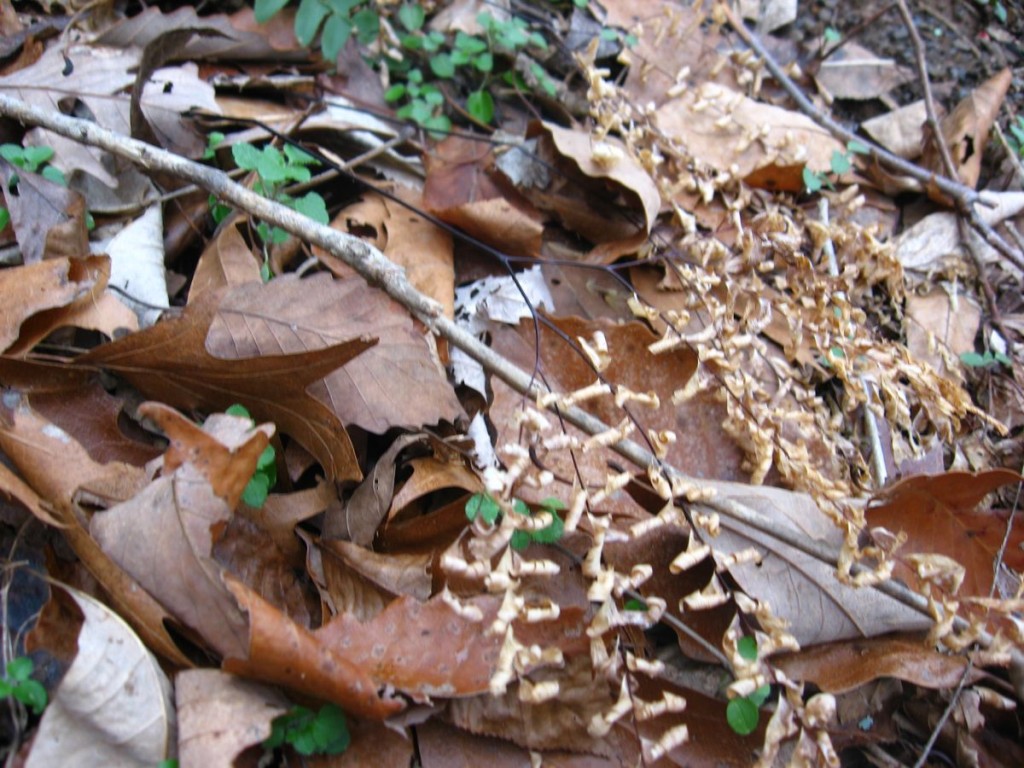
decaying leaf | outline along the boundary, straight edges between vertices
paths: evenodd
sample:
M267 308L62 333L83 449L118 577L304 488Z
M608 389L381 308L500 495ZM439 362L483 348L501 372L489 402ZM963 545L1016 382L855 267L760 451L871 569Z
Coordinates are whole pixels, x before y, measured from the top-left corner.
M173 748L175 717L170 684L156 660L119 616L97 600L69 587L56 587L68 594L84 615L84 622L78 637L78 653L46 709L25 764L34 768L66 764L98 768L111 765L149 767L165 759Z

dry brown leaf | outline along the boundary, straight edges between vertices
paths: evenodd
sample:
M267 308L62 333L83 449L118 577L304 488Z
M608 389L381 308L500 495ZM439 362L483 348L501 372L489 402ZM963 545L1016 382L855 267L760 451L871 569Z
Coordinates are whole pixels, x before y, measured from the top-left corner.
M8 210L24 263L34 264L46 258L79 259L89 253L84 201L79 193L36 174L22 171L16 174L20 180L17 186L17 195L5 192L3 204ZM0 158L0 178L3 190L8 190L17 169Z
M236 757L246 748L260 743L271 735L271 720L289 711L290 703L278 690L213 669L181 671L175 678L175 697L178 720L178 756L180 764L188 766L208 766L233 765Z
M327 404L340 421L381 435L394 427L415 428L444 421L454 422L463 411L426 337L417 330L407 311L381 291L369 288L361 278L335 280L324 273L303 280L284 275L266 284L249 284L233 288L222 299L206 340L209 351L226 359L289 354L322 355L346 339L377 337L380 342L351 361L338 361L322 381L310 387L310 394ZM269 389L275 403L288 405L288 395ZM249 408L257 418L264 418L255 408ZM237 365L248 365L251 360L238 360ZM282 420L281 429L289 431Z
M452 235L400 203L374 193L368 193L359 201L342 209L334 218L331 226L370 241L391 261L403 267L410 282L416 289L440 303L449 319L454 316L454 260ZM403 186L396 186L390 191L414 209L423 209L422 193Z
M493 160L491 148L486 144L452 136L440 143L427 156L427 176L422 193L424 209L441 219L458 227L470 235L508 254L536 256L540 254L543 231L543 215L514 190L503 188L489 169Z
M589 132L569 129L547 122L543 122L531 129L531 134L542 129L551 139L558 152L565 158L572 160L581 172L592 179L604 179L614 183L619 191L624 191L634 207L638 204L643 213L643 233L649 233L661 208L661 197L656 185L648 173L634 160L630 157L621 141L610 136L597 143ZM592 231L583 230L593 240Z
M978 473L956 471L938 475L918 475L896 482L878 494L865 515L870 526L882 526L893 532L904 531L909 537L901 553L937 553L957 561L967 569L960 595L987 597L993 581L993 563L1006 531L1008 513L993 509L975 510L987 494L1003 486L1022 481L1021 475L1009 470L995 469ZM1024 572L1024 550L1020 545L1024 538L1021 526L1014 526L1006 551L1004 564L1018 573ZM997 589L997 598L1005 590ZM905 572L904 577L917 579Z
M735 178L745 178L755 171L769 166L801 168L805 166L815 171L829 171L833 152L845 152L845 147L822 128L802 114L753 100L743 94L714 83L708 83L689 90L681 96L662 105L654 115L658 126L702 164L722 173L728 173Z
M720 555L734 554L752 547L760 554L760 561L732 565L727 569L747 595L771 605L772 614L789 622L787 629L802 647L844 639L874 636L902 630L922 630L932 625L930 619L876 590L860 589L839 582L834 568L774 538L723 516L721 534L704 540ZM716 498L739 502L799 536L813 539L838 549L842 543L842 533L807 495L776 488L716 482L706 484L716 490Z
M921 155L924 138L923 126L927 118L927 110L924 100L919 100L910 104L863 122L861 126L867 134L883 147L892 153L911 161Z
M941 121L940 130L948 148L961 182L972 189L976 187L981 171L982 159L990 130L998 114L1012 79L1012 71L1008 68L1002 70L974 90L971 94L958 104L950 114ZM936 173L946 175L946 171L935 139L926 139L922 161L922 165ZM929 194L939 202L945 202L943 195L929 185Z
M378 460L368 474L343 505L332 506L325 514L321 535L324 540L343 539L368 548L372 543L377 530L384 519L392 503L398 455L406 448L427 438L422 433L398 437Z
M618 325L602 321L585 322L577 318L552 319L555 326L573 340L580 338L590 341L595 330L604 332L612 358L604 377L639 394L657 393L660 403L656 409L634 403L630 406L645 429L674 431L678 439L669 449L667 460L686 474L701 478L744 479L749 475L741 469L742 453L721 427L725 414L723 406L710 397L698 396L678 406L672 404L672 394L683 387L697 369L696 353L686 349L654 357L647 348L657 337L637 322ZM597 377L581 356L568 348L566 342L546 327L541 328L541 364L553 389L569 393L593 384ZM526 320L517 328L497 328L493 335L493 347L525 370L534 368L533 324ZM498 431L496 445L515 440L512 414L521 406L521 398L501 382L491 381L495 393L489 416ZM616 461L609 449L577 452L577 462L589 487L604 488L609 460ZM624 418L610 394L580 404L607 424L617 424ZM575 469L567 450L541 453L540 460L559 478L575 478ZM636 506L622 491L598 506L626 514L636 515ZM525 501L538 501L552 494L550 489L522 489ZM570 427L568 432L584 437Z
M65 324L67 313L78 303L90 303L103 291L110 271L109 260L104 257L90 257L81 259L58 258L11 268L0 271L0 295L3 299L0 315L0 350L11 355L24 354L52 331Z
M962 353L973 351L975 338L981 321L981 307L971 295L966 293L950 294L956 288L936 287L925 295L911 294L907 296L905 312L906 316L906 347L916 359L929 363L937 371L947 377L958 379L962 377L962 369L958 362L951 368L945 363L949 354L956 361ZM945 349L946 355L941 354L940 347Z
M904 639L897 636L875 638L827 644L800 651L773 656L771 664L792 680L812 683L824 691L836 694L850 691L881 677L892 677L930 689L953 688L957 686L967 665L967 658L938 652L920 639ZM968 686L985 675L982 670L974 669L967 679Z
M331 644L319 633L312 633L291 621L240 582L227 575L224 582L247 617L249 636L241 655L226 658L222 665L227 671L280 686L317 699L335 703L347 712L358 717L382 719L404 709L402 700L378 697L376 684L345 648Z
M222 655L240 655L246 647L248 631L247 622L221 581L221 566L213 558L213 546L220 537L249 478L255 470L257 459L268 443L268 425L252 433L248 419L223 415L210 416L202 430L167 407L150 406L145 413L162 425L172 443L164 458L164 475L151 482L139 495L93 517L89 528L98 545L176 617Z
M854 41L846 40L842 46L832 52L822 63L815 76L818 85L836 99L867 100L883 97L896 88L914 79L914 73L897 65L893 59L882 59Z
M236 512L251 520L265 532L288 562L294 567L301 569L304 559L304 551L295 534L296 525L325 511L330 504L337 501L337 491L334 483L321 479L314 487L290 493L273 493L268 496L263 506L258 509L244 506Z
M200 257L194 273L188 299L189 303L193 303L204 293L229 286L262 282L259 263L241 235L238 222L227 222L218 232L203 251Z
M432 578L429 570L433 559L433 554L406 555L396 554L381 555L347 541L327 541L321 543L325 579L338 613L357 613L348 609L332 587L336 581L353 575L368 581L387 598L381 604L381 609L394 598L405 595L425 603L431 596ZM364 611L359 617L362 622L374 617Z
M186 309L181 317L95 349L77 359L76 364L103 367L119 373L147 396L183 409L223 410L235 403L243 403L257 420L270 421L308 448L332 479L359 479L361 475L351 442L334 412L306 391L311 383L334 371L374 344L371 339L346 337L344 342L331 345L319 344L314 350L291 354L276 353L244 359L226 359L213 356L206 347L208 330L218 314L219 294L210 293ZM251 343L258 344L250 334L258 332L267 344L269 331L258 311L253 309L256 330L248 332ZM227 310L244 323L248 313Z

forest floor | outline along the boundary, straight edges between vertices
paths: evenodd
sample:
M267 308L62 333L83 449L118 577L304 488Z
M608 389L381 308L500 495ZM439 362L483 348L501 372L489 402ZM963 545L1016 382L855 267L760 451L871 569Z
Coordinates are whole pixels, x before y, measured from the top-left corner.
M1024 462L1024 11L1018 3L942 0L780 2L260 0L247 4L0 3L0 544L3 548L0 742L7 766L526 766L1024 766L1024 528L1017 513Z

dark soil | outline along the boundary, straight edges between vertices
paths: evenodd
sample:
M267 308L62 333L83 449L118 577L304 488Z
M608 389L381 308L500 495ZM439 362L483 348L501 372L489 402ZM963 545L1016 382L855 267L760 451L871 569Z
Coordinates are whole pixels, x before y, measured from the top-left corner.
M997 0L907 0L917 30L925 45L928 72L936 100L948 111L982 82L1008 66L1013 72L1013 80L999 121L1004 128L1024 110L1024 2L1001 0L1007 21L1000 21L994 9ZM868 0L862 3L843 0L806 0L800 3L798 19L786 31L790 39L801 44L806 55L818 52L825 28L830 27L881 57L888 58L916 73L915 55L910 35L900 16L897 4L891 0ZM836 104L840 116L846 108L858 119L864 119L889 110L881 101L873 104ZM900 106L922 98L921 85L917 77L890 94Z

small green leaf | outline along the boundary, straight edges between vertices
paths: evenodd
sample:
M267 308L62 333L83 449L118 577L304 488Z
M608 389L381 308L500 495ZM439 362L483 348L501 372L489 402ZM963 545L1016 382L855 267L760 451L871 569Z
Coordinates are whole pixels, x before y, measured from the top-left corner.
M530 514L530 510L527 504L522 500L517 498L513 500L513 512L520 515L526 516Z
M158 763L158 768L180 768L179 764L179 760L176 758L169 758L163 760Z
M528 547L532 540L530 535L525 531L517 530L513 532L510 541L510 546L515 550L520 551Z
M1008 367L1012 365L1012 361L1010 357L1002 353L996 353L994 356L995 361L1003 365Z
M94 230L96 225L95 220L92 214L89 210L86 210L84 216L86 229L90 232Z
M0 157L10 163L19 167L24 168L24 149L19 145L11 143L0 144Z
M269 263L265 262L261 264L260 271L261 280L265 283L269 282L272 279L273 275L271 271Z
M45 146L30 146L24 148L25 169L36 172L38 168L51 160L54 155L54 151L51 147Z
M473 61L474 67L479 71L485 73L489 73L493 70L494 62L493 55L489 52L485 52L476 57Z
M264 474L260 473L256 473L248 482L242 494L242 501L250 507L258 509L262 507L266 501L269 494L269 478Z
M489 524L493 524L497 519L500 514L500 508L495 500L489 495L485 493L476 493L467 501L465 509L467 518L472 522L478 516Z
M865 144L859 141L852 140L847 143L847 150L856 154L870 154L870 148Z
M633 598L629 598L624 604L624 611L644 612L648 610L648 606L644 601Z
M230 406L225 410L225 414L248 419L252 424L254 422L250 413L243 405L237 403Z
M10 213L6 207L0 206L0 231L4 230L10 222Z
M540 543L551 544L560 540L564 534L564 524L561 518L554 511L549 511L552 517L552 523L542 529L533 533L531 538Z
M368 8L358 12L352 17L352 21L357 31L357 35L359 42L365 45L374 41L378 36L380 29L380 20L376 11Z
M276 458L276 452L273 445L268 444L266 448L261 453L257 461L257 470L262 470L273 466Z
M489 124L492 120L494 116L494 105L493 98L487 90L482 90L471 93L467 99L467 110L473 117L482 123Z
M244 170L253 171L257 169L261 154L260 150L248 143L237 143L231 146L232 156L237 167Z
M441 106L444 102L444 96L439 90L430 86L425 86L422 93L423 100L429 105L433 107Z
M334 704L327 704L322 707L312 724L311 729L320 754L337 755L345 751L351 742L351 738L344 712Z
M599 35L600 39L604 41L615 41L619 39L619 34L615 29L607 28L601 28Z
M751 636L745 636L740 638L737 644L737 649L741 657L749 661L755 661L757 658L757 643L755 638Z
M256 170L262 180L274 184L285 181L288 177L285 159L283 153L273 145L265 145L258 159Z
M334 62L351 35L353 27L351 21L343 15L333 14L326 19L321 37L322 54L326 60Z
M975 352L965 352L960 355L960 359L963 364L969 367L982 367L988 364L989 360L984 356Z
M47 705L48 699L46 690L42 684L35 680L30 679L20 682L14 689L13 694L15 698L38 715L42 714Z
M47 165L42 168L41 173L42 177L52 182L64 187L68 187L66 179L62 171L54 166L50 165Z
M265 23L288 4L288 0L255 0L254 13L257 23Z
M834 150L831 157L830 164L831 169L834 174L839 175L843 174L850 170L851 166L850 159L848 155L837 150Z
M415 4L405 4L399 10L398 14L399 20L408 31L413 32L422 28L425 20L425 10L421 5Z
M288 160L292 163L304 166L317 166L321 163L313 155L298 147L287 143L284 147L284 153Z
M397 84L392 86L385 92L384 97L386 102L391 103L399 100L406 94L406 86L403 84Z
M827 27L824 32L824 39L826 43L831 44L838 43L841 39L841 35L838 30L832 27Z
M1000 22L1005 25L1008 18L1006 9L1001 2L997 1L993 9L993 13Z
M445 79L453 77L455 72L456 67L450 55L446 53L440 53L430 59L429 63L431 70L435 76Z
M766 684L760 687L747 697L756 707L760 708L767 699L771 692L771 686Z
M823 180L821 175L811 170L809 167L805 166L802 171L802 178L804 185L808 192L816 192L820 191L823 185Z
M548 43L541 33L537 32L532 32L529 36L529 42L536 47L545 51L548 47Z
M289 237L289 232L279 227L275 226L270 229L270 240L273 244L278 245L285 243Z
M8 679L18 682L23 682L29 680L34 669L34 663L31 658L24 656L20 656L11 660L6 667L6 672Z
M624 38L624 41L627 47L632 48L636 47L638 44L638 38L635 34L627 33Z
M330 220L324 199L321 195L312 191L295 200L294 205L295 210L323 225L327 225Z
M451 120L445 115L442 114L438 115L434 115L428 118L421 123L424 128L431 132L432 137L437 138L442 138L452 130Z
M756 729L759 717L758 708L747 697L733 699L728 703L726 713L728 725L739 735L748 735Z
M473 55L481 53L487 50L487 42L473 35L466 34L466 32L458 31L454 43L454 49L469 55Z
M294 21L294 32L299 43L306 48L310 46L329 10L320 0L301 0Z
M562 510L566 508L565 503L560 499L556 497L547 497L541 501L539 505L545 510L555 512L553 511Z

